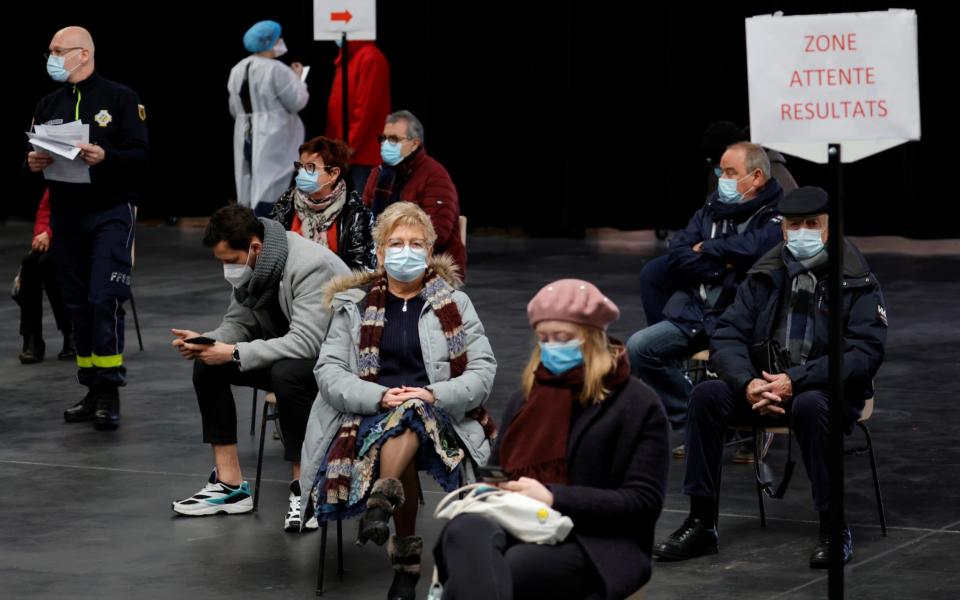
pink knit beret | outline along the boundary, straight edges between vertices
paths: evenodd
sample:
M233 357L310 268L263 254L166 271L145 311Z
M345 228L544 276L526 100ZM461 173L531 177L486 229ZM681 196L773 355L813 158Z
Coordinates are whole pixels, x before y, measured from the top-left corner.
M603 295L595 285L586 281L574 279L563 279L549 284L540 290L529 303L527 307L528 318L532 328L541 321L556 320L580 324L597 328L605 331L609 324L617 320L620 313L616 304Z

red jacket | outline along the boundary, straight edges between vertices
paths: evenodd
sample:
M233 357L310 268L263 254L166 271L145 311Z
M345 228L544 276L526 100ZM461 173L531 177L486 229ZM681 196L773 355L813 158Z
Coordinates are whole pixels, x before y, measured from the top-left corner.
M460 268L461 276L466 280L466 269L467 257L465 247L460 237L459 221L460 211L457 190L446 169L438 162L427 155L425 148L421 147L413 157L401 163L396 168L408 170L406 182L400 191L400 201L412 202L424 210L430 217L438 237L434 249L434 253L446 253L451 255ZM363 193L364 204L369 207L373 206L374 194L381 169L379 165L372 170Z
M348 42L348 90L350 106L349 123L349 145L354 151L349 163L361 166L375 166L381 162L380 149L377 137L382 132L386 118L390 113L390 81L389 64L383 54L372 41ZM335 60L336 70L328 102L328 110L326 136L333 139L343 139L343 120L341 51Z
M44 232L52 239L52 231L50 227L50 214L49 189L46 188L42 197L36 215L34 231L34 237Z

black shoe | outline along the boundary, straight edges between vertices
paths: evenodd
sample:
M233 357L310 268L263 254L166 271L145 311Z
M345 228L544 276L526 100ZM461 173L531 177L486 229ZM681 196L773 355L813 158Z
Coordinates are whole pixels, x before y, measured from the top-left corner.
M827 532L820 531L818 545L810 556L809 563L810 568L825 569L829 568L829 541ZM852 535L849 527L844 527L842 538L843 544L843 563L845 564L852 559L853 551Z
M103 431L110 431L115 430L119 427L120 411L118 389L111 389L100 391L96 393L96 409L94 417L94 428Z
M416 586L420 578L421 562L421 555L423 547L423 539L418 536L410 536L404 537L392 536L387 549L394 572L394 578L387 595L388 600L416 600Z
M718 534L716 528L707 528L700 519L688 517L679 528L675 531L665 540L655 545L653 549L653 554L662 560L673 561L686 560L718 552Z
M58 360L71 360L76 358L76 352L73 334L71 333L67 333L63 335L63 344L62 349L58 354Z
M360 521L357 542L360 546L368 541L372 541L378 545L384 545L390 536L389 520L395 509L404 503L405 499L402 485L399 480L392 478L378 479L374 484L366 504L367 509Z
M45 344L40 334L28 334L23 336L23 348L18 357L22 364L33 364L38 363L44 360L45 350Z
M92 420L96 411L96 398L94 393L91 389L81 401L72 407L64 411L64 418L66 422L83 422Z

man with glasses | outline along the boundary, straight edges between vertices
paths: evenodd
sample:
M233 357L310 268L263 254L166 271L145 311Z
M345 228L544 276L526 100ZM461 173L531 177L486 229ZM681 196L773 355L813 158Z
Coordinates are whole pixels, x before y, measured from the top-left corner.
M671 241L667 262L668 276L674 290L663 310L663 319L637 332L628 339L627 344L633 374L651 386L660 396L674 431L683 428L686 418L688 396L692 386L680 368L680 361L706 348L720 314L732 303L739 284L755 261L778 243L780 235L776 204L782 196L780 185L770 174L770 165L763 147L748 143L736 143L727 149L720 160L723 173L718 191L707 198L706 204L695 213L684 230L677 232Z
M828 311L842 306L845 322L843 365L844 394L848 404L845 427L848 434L874 391L872 381L884 358L887 333L887 317L880 285L862 255L848 239L843 250L843 293L838 302L827 297L830 259L825 246L828 236L827 193L818 187L800 187L778 202L782 217L781 242L753 265L734 302L721 317L711 341L711 364L721 379L698 384L691 395L686 434L687 456L683 492L690 497L690 513L682 525L662 542L654 546L654 554L664 560L684 560L717 552L716 503L725 430L728 425L756 423L791 427L801 448L804 465L812 486L814 506L820 516L819 540L808 560L811 568L828 568L829 554L827 527L829 520L830 492L826 457L829 416L828 381ZM768 373L769 366L754 363L754 346L771 344L773 339L782 351L782 373ZM844 563L852 558L853 547L850 529L844 525L842 554Z
M67 27L53 35L46 58L46 71L60 86L39 101L32 124L54 126L78 121L89 126L89 143L80 144L77 160L87 165L88 181L65 181L58 175L50 174L47 179L52 216L51 225L56 234L52 250L64 302L72 322L76 345L79 383L89 389L82 400L63 414L66 422L92 422L97 430L115 430L119 424L119 387L127 384L123 358L124 336L124 301L130 297L131 253L134 240L135 210L148 157L148 146L145 109L134 90L103 78L94 69L95 48L90 32L80 27ZM27 154L27 167L38 174L65 158L34 149Z
M424 145L424 129L420 121L409 111L402 110L388 115L382 134L379 138L382 163L372 171L363 194L363 202L371 208L375 219L390 205L398 201L406 201L417 205L429 215L437 235L434 251L451 255L459 268L461 276L465 279L467 258L465 247L460 237L459 223L460 211L457 190L448 172L438 161L427 155Z

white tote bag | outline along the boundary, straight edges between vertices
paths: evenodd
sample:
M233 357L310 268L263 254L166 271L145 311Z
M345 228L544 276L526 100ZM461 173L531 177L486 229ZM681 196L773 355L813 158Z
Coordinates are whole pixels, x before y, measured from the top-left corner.
M463 487L450 493L440 501L434 513L435 518L452 519L461 514L479 514L496 522L514 537L524 542L551 545L562 542L572 530L574 525L571 519L539 501L518 493L506 491L484 483L475 483ZM455 498L461 493L467 494L461 499Z

